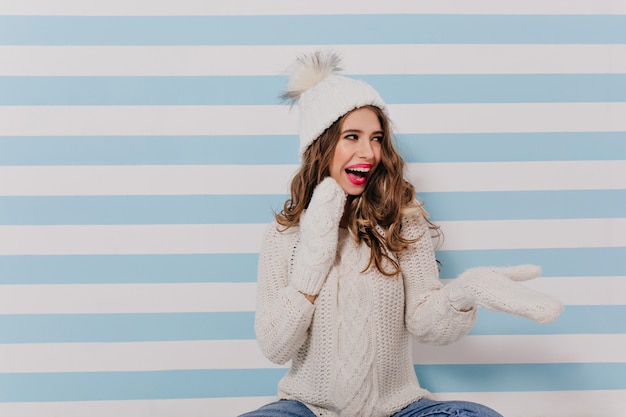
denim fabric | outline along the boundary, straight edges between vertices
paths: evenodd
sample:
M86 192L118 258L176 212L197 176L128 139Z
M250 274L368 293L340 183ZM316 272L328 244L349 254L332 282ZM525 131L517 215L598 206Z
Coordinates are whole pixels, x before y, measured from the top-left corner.
M316 417L306 406L299 402L294 400L281 400L266 405L254 411L243 414L238 417Z
M426 399L422 399L411 404L391 417L503 417L502 415L487 407L476 403L461 401L435 401Z
M502 415L487 407L476 403L460 401L436 401L423 399L411 404L391 417L503 417ZM250 412L242 415L239 417L316 417L308 408L298 401L290 400L284 400L268 404L255 411Z

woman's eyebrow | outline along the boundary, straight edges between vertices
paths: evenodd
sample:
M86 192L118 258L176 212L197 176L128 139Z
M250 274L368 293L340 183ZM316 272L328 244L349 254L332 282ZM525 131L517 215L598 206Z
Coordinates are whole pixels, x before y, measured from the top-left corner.
M357 129L346 129L341 132L342 134L349 133L363 133L363 130ZM380 135L385 133L381 130L377 131L372 132L373 135Z

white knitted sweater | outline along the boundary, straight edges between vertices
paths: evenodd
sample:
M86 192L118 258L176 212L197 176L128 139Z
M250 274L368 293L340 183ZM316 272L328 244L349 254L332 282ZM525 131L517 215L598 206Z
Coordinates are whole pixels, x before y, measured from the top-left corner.
M362 273L369 260L370 250L367 245L355 242L346 229L340 229L336 259L314 305L289 284L295 256L299 248L299 226L280 232L275 222L268 227L259 260L258 294L255 327L257 338L264 354L273 362L283 364L291 360L290 369L278 384L279 399L293 399L303 402L318 416L366 417L371 416L389 416L423 397L431 398L430 393L420 387L415 375L409 345L409 331L421 342L444 344L456 341L467 333L475 323L476 311L460 312L450 306L445 288L440 281L427 223L420 214L404 216L402 229L405 237L420 239L397 258L403 272L400 276L386 277L373 267Z

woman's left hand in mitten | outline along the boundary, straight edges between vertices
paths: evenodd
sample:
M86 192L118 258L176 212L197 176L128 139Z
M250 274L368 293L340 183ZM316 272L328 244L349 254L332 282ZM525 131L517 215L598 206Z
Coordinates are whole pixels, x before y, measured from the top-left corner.
M528 318L542 324L549 323L555 320L562 311L563 307L560 301L552 296L533 290L522 285L517 281L524 281L538 277L541 273L541 268L534 265L520 265L511 267L481 267L469 269L447 285L448 297L453 307L458 310L467 310L477 305L495 311L500 311Z

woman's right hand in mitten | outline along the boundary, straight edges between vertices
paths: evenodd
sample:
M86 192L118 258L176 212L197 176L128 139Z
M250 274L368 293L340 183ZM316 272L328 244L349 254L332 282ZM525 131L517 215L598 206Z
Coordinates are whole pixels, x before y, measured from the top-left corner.
M339 226L346 202L347 194L333 178L327 177L316 186L308 207L300 219L300 246L296 258L291 280L292 286L302 293L308 295L318 295L330 268L335 260L337 248Z

